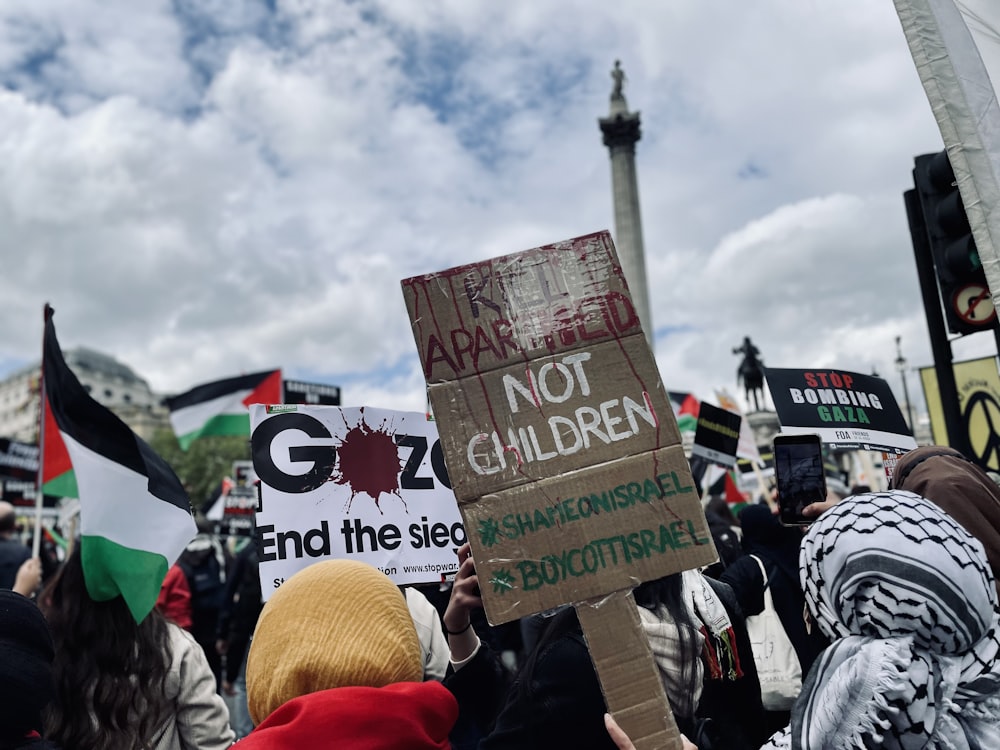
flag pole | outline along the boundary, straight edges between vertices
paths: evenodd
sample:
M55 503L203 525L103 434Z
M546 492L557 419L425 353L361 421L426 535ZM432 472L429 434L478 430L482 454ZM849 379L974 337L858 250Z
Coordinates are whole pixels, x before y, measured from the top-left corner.
M771 496L761 469L755 460L750 459L757 480L760 493L773 513L777 513L778 509L777 504Z
M39 376L39 425L38 429L39 461L36 484L35 522L32 546L32 556L36 558L40 556L41 534L41 524L44 496L43 488L45 448L45 422L46 394L44 378L44 324L48 323L54 311L49 304L45 303L43 311L43 341L42 360Z

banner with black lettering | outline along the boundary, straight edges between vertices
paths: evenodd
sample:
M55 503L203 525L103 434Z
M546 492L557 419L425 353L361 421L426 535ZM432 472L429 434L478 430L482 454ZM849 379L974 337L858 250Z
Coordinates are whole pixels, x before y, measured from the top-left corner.
M736 463L742 419L740 415L712 405L703 401L700 406L692 451L692 456L699 456L709 461L728 467L733 467Z
M809 370L765 368L765 377L783 432L789 434L817 433L830 448L899 452L915 448L916 444L887 382L876 376L831 369L813 369Z
M366 407L348 408L317 405L254 405L250 406L253 467L260 481L260 503L255 513L260 547L260 574L264 601L282 582L297 571L323 558L352 558L382 569L396 584L435 582L457 570L457 549L467 539L445 467L436 424L420 412L404 412Z

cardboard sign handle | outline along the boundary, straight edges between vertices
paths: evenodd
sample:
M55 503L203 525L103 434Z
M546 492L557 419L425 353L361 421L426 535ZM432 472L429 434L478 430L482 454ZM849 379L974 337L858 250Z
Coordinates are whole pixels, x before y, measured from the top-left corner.
M631 590L623 590L575 604L575 608L610 712L635 745L636 750L681 750L680 734L671 711L653 655L643 629Z

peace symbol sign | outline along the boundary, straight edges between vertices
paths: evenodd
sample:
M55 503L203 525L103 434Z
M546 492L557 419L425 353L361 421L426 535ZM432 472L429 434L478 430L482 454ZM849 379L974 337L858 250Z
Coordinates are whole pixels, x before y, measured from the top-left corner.
M965 421L969 442L975 462L989 470L1000 471L1000 409L1000 404L988 392L978 391L970 396L965 407L963 416Z

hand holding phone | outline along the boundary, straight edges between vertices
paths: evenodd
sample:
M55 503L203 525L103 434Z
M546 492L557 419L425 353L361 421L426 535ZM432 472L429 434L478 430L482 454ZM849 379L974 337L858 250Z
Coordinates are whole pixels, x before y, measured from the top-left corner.
M821 440L817 434L793 435L779 435L774 437L774 463L777 486L780 523L789 526L809 525L816 518L803 515L803 509L810 504L824 501L827 494Z

